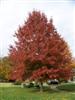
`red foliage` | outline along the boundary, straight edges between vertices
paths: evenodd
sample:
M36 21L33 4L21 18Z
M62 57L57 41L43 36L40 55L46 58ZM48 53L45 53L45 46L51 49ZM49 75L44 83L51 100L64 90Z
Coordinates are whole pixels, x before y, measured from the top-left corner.
M71 68L68 67L64 68L52 69L54 68L48 69L45 65L44 67L37 69L39 70L34 71L31 77L30 76L30 80L37 80L35 79L39 80L40 78L44 80L45 81L45 79L59 79L57 80L61 79L60 78L64 80L67 80L71 78ZM44 79L42 78L46 78Z
M67 75L67 77L69 76L68 69L63 69L70 64L71 60L71 55L69 51L69 49L66 42L64 40L57 32L53 24L53 20L51 18L50 22L49 22L44 14L37 11L33 11L33 12L29 14L29 17L25 23L22 27L19 27L19 30L15 33L15 37L19 40L14 44L17 46L13 47L11 45L10 52L9 56L13 63L13 71L11 77L15 77L12 79L16 79L20 77L22 78L25 73L30 72L31 72L32 77L35 76L37 78L44 75L45 74L47 74L48 78L55 78L62 77L62 75L59 75L58 72L60 73L63 72L64 76ZM43 64L41 65L37 65L40 67L36 67L37 63L34 65L33 66L33 62L36 62L39 61ZM28 60L30 64L28 66L26 63ZM13 72L17 71L16 72L16 73ZM24 65L21 65L22 64ZM42 67L43 66L45 67Z

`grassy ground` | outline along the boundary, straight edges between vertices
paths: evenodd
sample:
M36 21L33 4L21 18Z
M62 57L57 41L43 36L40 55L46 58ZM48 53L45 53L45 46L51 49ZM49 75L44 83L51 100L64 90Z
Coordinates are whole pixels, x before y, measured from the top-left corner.
M67 84L62 84L58 86L58 89L66 91L70 91L75 92L75 83L65 83Z
M46 92L46 89L43 93L39 92L39 90L32 88L27 88L15 87L14 88L12 84L9 85L7 84L6 83L2 85L0 83L1 88L0 86L0 100L75 100L75 92L68 92L64 91L66 92L62 91L56 91L48 89ZM4 85L6 84L6 88Z

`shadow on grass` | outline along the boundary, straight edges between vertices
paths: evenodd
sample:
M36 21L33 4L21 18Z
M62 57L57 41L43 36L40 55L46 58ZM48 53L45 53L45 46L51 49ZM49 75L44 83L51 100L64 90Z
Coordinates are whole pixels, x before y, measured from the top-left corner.
M52 93L56 93L63 92L57 89L52 89L49 87L45 87L44 85L43 90L43 92ZM28 91L33 92L40 92L40 88L37 88L33 87L28 89L30 90Z

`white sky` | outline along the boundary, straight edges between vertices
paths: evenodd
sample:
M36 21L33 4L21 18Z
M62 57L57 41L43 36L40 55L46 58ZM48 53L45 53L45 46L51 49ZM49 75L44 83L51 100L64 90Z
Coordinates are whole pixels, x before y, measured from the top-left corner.
M75 57L75 27L74 29L75 23L75 18L74 20L75 14L75 7L73 6L75 6L74 2L75 4L74 0L0 0L0 56L6 56L8 53L8 49L10 44L14 44L14 39L13 34L14 34L16 30L17 32L18 27L22 25L26 19L28 15L28 13L34 10L40 10L40 11L45 13L46 14L48 19L50 19L51 15L53 17L55 28L56 26L57 30L66 41L67 41L73 56Z

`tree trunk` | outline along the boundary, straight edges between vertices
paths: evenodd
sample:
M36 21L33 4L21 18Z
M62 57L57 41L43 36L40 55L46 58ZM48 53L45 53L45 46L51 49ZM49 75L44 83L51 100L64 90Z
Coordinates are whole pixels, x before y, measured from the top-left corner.
M43 92L43 82L40 82L40 92Z

